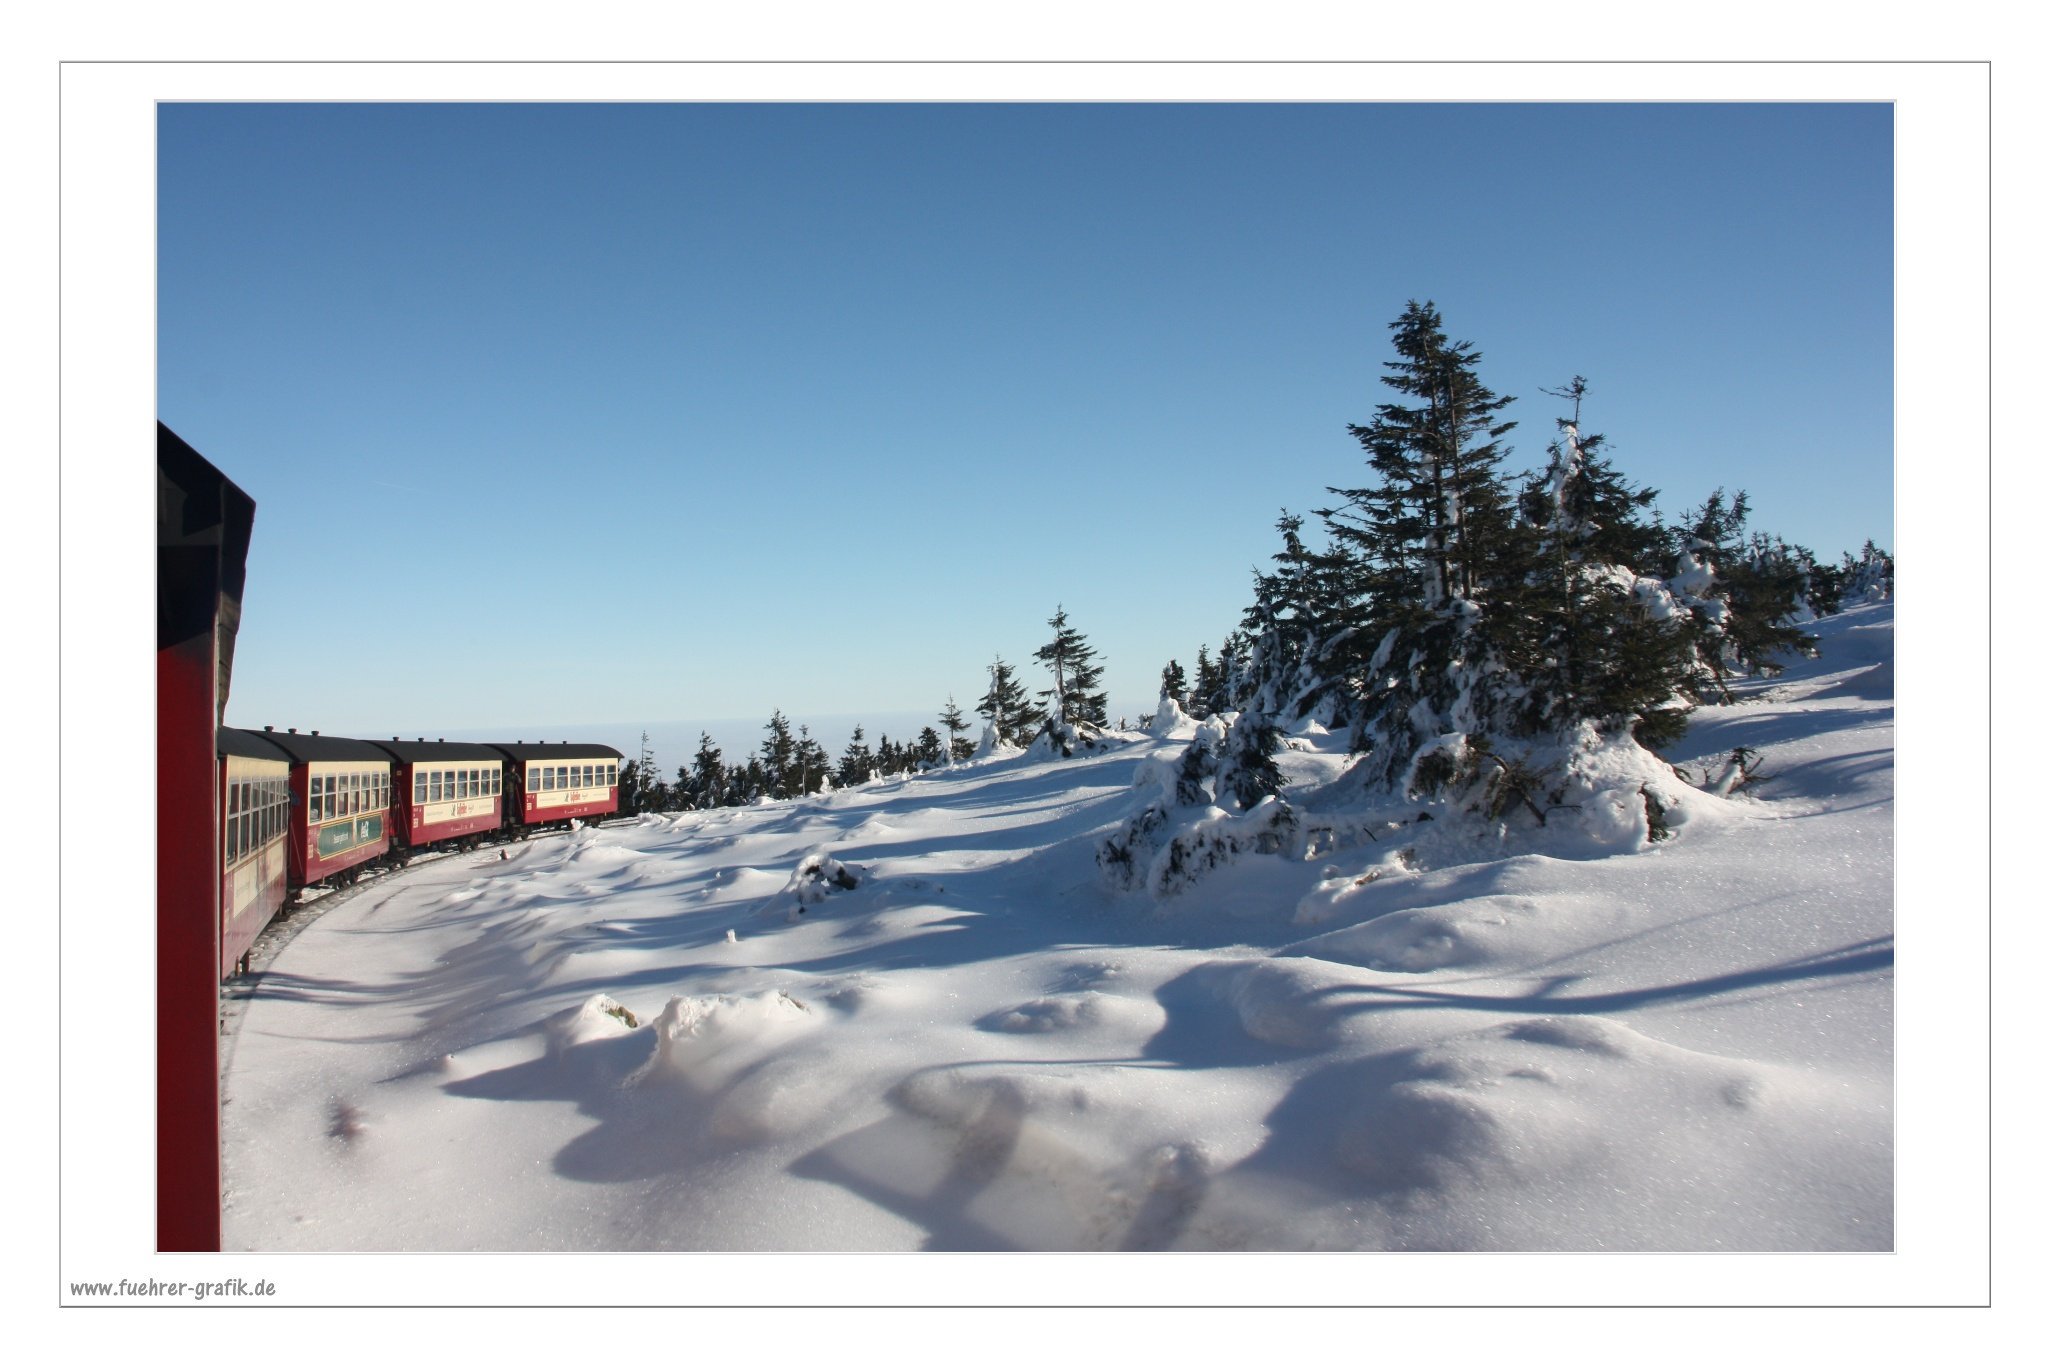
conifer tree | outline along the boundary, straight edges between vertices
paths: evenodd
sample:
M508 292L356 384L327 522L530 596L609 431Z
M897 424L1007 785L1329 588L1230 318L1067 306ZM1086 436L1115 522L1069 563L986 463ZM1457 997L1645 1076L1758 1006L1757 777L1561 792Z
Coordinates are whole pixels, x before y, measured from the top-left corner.
M1505 706L1498 666L1527 576L1531 551L1500 469L1506 451L1500 439L1515 426L1500 415L1512 399L1496 396L1478 377L1480 354L1469 342L1450 342L1434 305L1411 303L1392 327L1397 355L1382 380L1406 401L1380 403L1371 423L1349 428L1366 452L1377 483L1332 491L1343 502L1321 513L1333 543L1352 560L1351 587L1358 594L1345 617L1347 647L1330 660L1358 700L1353 746L1367 751L1366 780L1392 782L1423 743L1449 730L1485 729Z
M835 780L840 787L851 787L865 782L874 775L874 755L865 741L863 727L856 725L846 749L842 754Z
M990 667L990 687L976 707L977 713L989 721L1004 742L1022 747L1030 742L1045 718L1045 713L1031 701L1009 665L999 655Z
M950 693L940 718L947 731L946 753L951 761L963 760L972 756L973 744L965 736L970 727Z
M795 793L803 795L816 794L832 772L832 761L819 743L811 735L807 724L799 726L799 733L792 760Z
M915 765L921 769L935 768L943 765L950 750L933 727L926 725L920 732L911 751L911 757Z
M692 763L693 786L699 794L700 806L705 808L726 803L727 776L721 750L713 744L707 731L700 731L700 743Z
M1535 543L1523 607L1503 630L1503 656L1527 688L1515 729L1527 735L1590 720L1607 732L1629 724L1640 741L1658 746L1676 739L1684 728L1691 649L1682 625L1654 617L1634 587L1659 571L1664 546L1660 528L1643 516L1655 499L1655 490L1634 488L1604 456L1605 438L1581 432L1579 425L1588 384L1576 375L1564 389L1545 392L1572 402L1572 417L1558 419L1559 436L1549 446L1549 467L1522 495L1523 512Z
M1161 699L1170 699L1185 709L1187 700L1187 679L1185 671L1177 660L1170 660L1162 671L1160 693Z
M1186 697L1185 708L1192 719L1204 719L1214 713L1212 698L1221 693L1223 682L1222 675L1209 655L1206 644L1198 646L1193 683Z
M790 796L792 789L791 772L795 755L796 741L789 724L778 707L764 728L769 732L762 744L760 754L762 793L779 798Z
M1695 692L1722 703L1732 699L1727 684L1729 671L1738 668L1749 674L1777 672L1781 657L1810 650L1814 639L1793 624L1806 573L1777 540L1747 536L1748 499L1745 491L1738 490L1732 500L1716 488L1700 506L1685 513L1686 541L1674 581L1690 608L1699 669Z
M1038 695L1048 699L1047 719L1073 726L1101 728L1107 726L1106 695L1100 690L1101 666L1095 662L1095 652L1081 633L1070 626L1062 605L1048 622L1055 636L1033 654L1052 673L1053 687L1040 691Z

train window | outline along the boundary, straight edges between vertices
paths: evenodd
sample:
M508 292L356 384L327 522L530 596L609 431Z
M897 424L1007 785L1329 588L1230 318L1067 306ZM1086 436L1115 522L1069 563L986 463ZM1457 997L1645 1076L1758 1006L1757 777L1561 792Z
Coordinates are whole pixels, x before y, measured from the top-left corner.
M595 785L595 765L582 765L582 778L581 785L587 788Z
M414 776L414 790L413 801L415 805L424 804L427 800L427 776L425 772L416 769Z
M433 802L439 802L443 799L442 790L443 782L440 770L435 770L430 777L430 789L428 799Z
M314 817L323 821L334 818L335 811L334 776L329 774L314 779L318 787L315 802Z

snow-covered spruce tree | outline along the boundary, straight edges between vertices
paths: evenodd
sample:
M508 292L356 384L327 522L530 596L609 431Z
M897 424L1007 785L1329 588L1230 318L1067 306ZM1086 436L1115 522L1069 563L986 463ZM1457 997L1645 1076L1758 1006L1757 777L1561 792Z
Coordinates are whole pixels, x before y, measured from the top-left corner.
M944 766L949 749L933 727L927 725L921 729L909 752L912 764L918 771Z
M1070 626L1062 605L1047 623L1054 630L1054 638L1033 653L1052 675L1052 686L1037 694L1046 700L1041 729L1050 746L1063 756L1071 756L1075 745L1092 745L1107 724L1106 695L1100 690L1101 666L1095 662L1095 652L1081 633Z
M948 761L957 761L972 757L973 745L965 736L970 727L950 693L946 705L939 717L947 732L946 753Z
M1549 392L1572 401L1572 417L1558 419L1559 435L1549 446L1549 466L1522 495L1523 516L1534 534L1534 556L1528 574L1526 606L1506 634L1505 658L1527 687L1512 729L1519 735L1560 732L1585 721L1606 735L1628 726L1638 741L1656 747L1675 741L1684 730L1693 647L1658 577L1666 551L1661 528L1647 518L1656 490L1631 486L1604 455L1605 438L1580 431L1581 407L1589 386L1577 375L1565 389Z
M867 781L874 774L874 755L865 741L863 728L857 725L846 748L841 757L835 777L835 784L841 788L854 786Z
M998 656L989 668L991 682L988 689L977 705L976 712L984 718L995 735L1002 743L1018 747L1026 746L1036 734L1044 719L1044 712L1031 701L1010 665Z
M1411 303L1392 327L1397 357L1382 380L1407 401L1381 403L1372 422L1349 428L1365 449L1377 483L1329 490L1343 502L1321 512L1334 547L1352 560L1358 593L1344 648L1330 656L1357 698L1353 743L1363 754L1360 777L1367 785L1390 786L1403 778L1422 747L1444 734L1502 730L1520 689L1503 667L1530 568L1530 537L1513 516L1514 502L1500 469L1506 451L1500 440L1516 424L1499 416L1512 399L1496 396L1478 377L1479 354L1469 342L1450 342L1434 305Z
M793 789L796 794L809 795L819 792L828 780L833 766L830 758L819 742L812 737L806 724L799 727L799 733L792 760Z
M1853 557L1845 553L1842 567L1844 579L1841 597L1842 606L1853 606L1889 600L1892 596L1894 567L1892 555L1867 538L1859 555Z
M1346 562L1342 556L1310 550L1300 535L1303 517L1283 511L1276 525L1283 541L1271 572L1253 571L1254 601L1244 614L1238 638L1244 642L1241 671L1227 689L1234 708L1253 706L1252 698L1264 696L1256 707L1274 721L1284 723L1312 716L1342 724L1348 707L1341 674L1330 666L1350 629L1341 623Z
M1761 543L1747 534L1748 499L1741 489L1730 499L1718 488L1700 506L1685 513L1682 544L1669 585L1691 614L1690 627L1697 661L1691 688L1700 699L1721 702L1732 700L1727 681L1736 670L1752 676L1777 672L1784 657L1809 651L1815 642L1795 622L1806 576L1804 567L1767 537Z
M1187 694L1187 679L1185 671L1177 660L1170 660L1161 673L1160 696L1162 700L1170 699L1180 708L1185 709Z
M721 751L712 741L707 731L700 731L699 747L692 761L693 786L699 794L700 807L706 808L727 803L725 793L728 778Z
M796 740L789 723L778 707L764 727L767 732L758 755L762 773L762 794L783 799L792 793L791 774L795 756Z
M1183 699L1185 709L1192 718L1199 720L1212 714L1210 698L1224 691L1224 676L1209 654L1205 643L1198 647L1194 678Z
M1267 796L1276 795L1287 781L1273 760L1285 748L1284 739L1274 718L1286 705L1282 701L1296 678L1308 636L1282 620L1283 607L1290 606L1289 581L1278 575L1255 575L1256 598L1246 617L1246 634L1253 642L1244 678L1250 690L1230 728L1217 768L1216 793L1218 804L1228 798L1241 810L1249 810ZM1289 530L1287 517L1283 514L1282 531Z

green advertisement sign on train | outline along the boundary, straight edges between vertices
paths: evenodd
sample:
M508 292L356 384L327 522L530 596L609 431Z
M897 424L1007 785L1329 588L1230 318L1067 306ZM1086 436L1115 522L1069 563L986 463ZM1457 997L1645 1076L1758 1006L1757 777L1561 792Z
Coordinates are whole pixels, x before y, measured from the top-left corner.
M317 854L322 858L332 857L350 849L382 838L384 816L379 812L321 826L318 831Z

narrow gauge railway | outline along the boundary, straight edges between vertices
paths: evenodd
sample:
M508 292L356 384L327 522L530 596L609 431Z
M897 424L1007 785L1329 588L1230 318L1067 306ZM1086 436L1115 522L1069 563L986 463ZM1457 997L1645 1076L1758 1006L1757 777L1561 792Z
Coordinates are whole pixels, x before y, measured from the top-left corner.
M216 745L220 810L220 975L223 981L246 969L255 939L284 908L313 889L353 884L366 870L401 866L420 853L474 848L483 842L510 840L617 813L620 752L606 745L575 743L465 743L423 739L374 741L299 732L219 727Z

